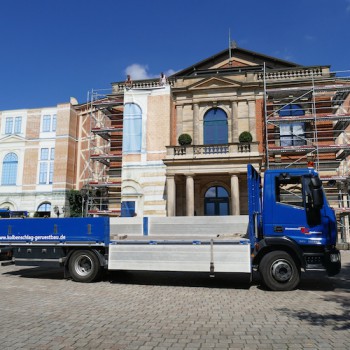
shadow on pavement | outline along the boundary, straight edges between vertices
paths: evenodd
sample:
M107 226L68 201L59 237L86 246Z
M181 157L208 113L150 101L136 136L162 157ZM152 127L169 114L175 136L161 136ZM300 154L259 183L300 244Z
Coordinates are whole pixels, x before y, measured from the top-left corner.
M324 327L332 327L333 330L342 331L350 329L350 263L345 263L342 267L342 271L338 276L327 278L329 284L332 288L326 289L327 284L322 284L323 288L317 289L317 281L308 280L304 282L302 289L313 290L319 290L328 292L318 297L322 297L324 301L335 304L334 308L334 312L311 312L308 310L301 310L297 311L285 308L279 309L281 313L295 318L301 321L305 321L312 325ZM311 286L312 282L316 283L316 288ZM334 290L336 294L332 292Z
M64 279L64 273L63 268L55 268L35 267L26 267L13 271L6 272L2 273L5 275L9 275L18 276L24 278L34 278L47 279L60 280Z
M193 287L216 288L249 289L251 285L248 277L229 274L216 274L214 278L209 277L209 273L187 273L173 272L123 271L106 271L103 276L102 281L119 284L151 285L164 286L176 286ZM25 267L2 273L6 275L18 276L22 278L57 280L64 280L64 272L63 268L26 267Z
M350 290L346 290L345 294L329 295L324 295L323 300L327 302L332 302L339 305L333 308L335 311L330 313L328 312L312 312L306 309L297 311L285 308L277 309L279 311L284 315L295 318L301 321L305 321L314 326L328 327L332 327L333 330L341 331L342 330L350 330Z
M266 290L260 284L261 280L258 272L253 272L253 277L251 282L246 275L228 274L217 273L214 278L210 278L208 273L170 272L120 271L108 271L104 273L103 281L112 283L125 284L153 285L166 286L182 286L193 287L216 288L248 289L252 286L258 286L259 289ZM308 291L319 291L330 292L336 290L342 290L350 294L350 261L342 264L342 269L340 274L334 277L328 277L323 273L303 273L301 281L298 289ZM33 278L59 280L64 280L64 268L25 267L21 268L16 267L16 269L2 273L5 275L11 275L26 278ZM340 301L345 308L349 309L350 301L348 304L344 299L344 302Z
M235 274L215 274L215 278L211 278L208 273L172 272L124 271L117 272L115 271L109 273L109 278L111 283L120 284L154 285L161 286L171 286L192 287L215 288L244 289L249 289L252 284L247 276L241 275L239 276Z

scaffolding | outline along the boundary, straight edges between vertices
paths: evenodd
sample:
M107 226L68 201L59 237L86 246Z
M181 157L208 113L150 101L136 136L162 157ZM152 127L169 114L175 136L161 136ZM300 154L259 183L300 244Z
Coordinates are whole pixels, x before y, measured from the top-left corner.
M307 167L312 163L323 181L327 198L337 215L339 231L338 242L350 242L349 228L350 206L350 103L350 71L330 72L329 67L301 67L285 70L269 70L264 67L264 92L265 168Z
M123 94L118 94L106 93L105 90L92 90L88 95L88 100L90 116L89 155L88 159L89 177L86 187L86 211L88 215L98 215L119 216L121 212L121 187L122 165L123 116Z

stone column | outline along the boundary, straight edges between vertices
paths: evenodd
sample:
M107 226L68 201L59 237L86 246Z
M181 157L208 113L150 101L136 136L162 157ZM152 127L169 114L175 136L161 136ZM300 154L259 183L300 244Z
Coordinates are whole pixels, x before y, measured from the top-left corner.
M232 102L231 109L231 133L232 137L231 142L238 142L238 103L236 102Z
M198 145L199 143L199 105L200 104L197 103L193 104L193 143L194 145Z
M167 176L167 183L166 181L167 189L167 216L176 216L176 190L175 177L174 175L170 176L171 175Z
M193 175L186 175L186 215L189 216L194 216L194 180Z
M236 175L231 175L231 215L240 215L240 210L239 191L239 185L238 176Z

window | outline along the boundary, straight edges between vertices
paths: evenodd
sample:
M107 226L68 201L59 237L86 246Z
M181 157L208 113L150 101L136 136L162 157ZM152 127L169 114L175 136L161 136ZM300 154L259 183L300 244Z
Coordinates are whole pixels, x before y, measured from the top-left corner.
M277 202L288 205L303 207L303 200L302 183L301 178L299 175L298 177L284 178L276 177L276 198Z
M281 146L296 146L305 145L306 141L305 140L305 123L281 123L280 128L280 142ZM279 116L282 117L303 116L305 113L301 106L296 104L289 104L281 108L279 112Z
M137 153L141 152L142 136L142 112L139 106L135 104L131 103L127 103L124 108L123 131L123 152L128 153Z
M56 132L57 118L56 114L46 114L48 115L43 115L42 120L42 132Z
M18 117L6 117L5 124L5 134L9 135L10 134L18 134L22 133L22 117L20 116L16 116Z
M16 134L21 133L22 117L18 116L19 117L15 117L14 132Z
M39 205L36 214L35 212L35 217L50 217L51 215L51 203L49 202L44 202Z
M204 144L228 144L228 127L227 116L223 109L215 108L210 110L205 114L204 119L204 126L203 124L204 132Z
M13 118L11 117L7 117L6 119L5 130L5 134L12 134L13 124Z
M40 205L39 206L37 210L39 212L50 212L51 210L51 203L47 202L45 202Z
M225 188L219 186L215 186L208 189L205 194L205 215L210 216L218 216L229 215L229 197L228 193Z
M135 216L135 201L123 201L121 204L121 216L124 217L131 217Z
M17 176L18 158L16 154L14 153L9 153L4 157L2 171L2 185L16 185Z
M55 149L53 148L41 148L40 152L39 173L39 184L52 184L53 180L54 160L55 153Z

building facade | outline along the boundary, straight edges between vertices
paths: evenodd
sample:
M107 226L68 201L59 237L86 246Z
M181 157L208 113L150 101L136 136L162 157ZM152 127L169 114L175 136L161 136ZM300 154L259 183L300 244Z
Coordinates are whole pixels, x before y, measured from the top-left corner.
M127 87L123 82L113 84L114 95L122 94L124 98L124 106L129 110L129 105L134 104L139 116L141 131L139 135L141 148L136 151L123 148L122 175L122 201L133 199L137 215L199 216L248 214L246 184L247 164L251 163L258 168L263 168L266 162L265 123L264 119L265 93L264 70L287 71L300 69L300 65L235 47L221 52L175 74L168 78L167 86L163 86L157 81L138 81ZM151 207L157 206L159 212L149 211L143 206L150 188L153 195L149 201ZM188 134L193 141L188 145L179 145L178 138L184 134ZM249 143L239 141L241 133L249 133L251 139ZM162 101L147 97L159 92L165 97ZM158 157L158 169L149 160L156 154L163 157ZM130 127L129 112L124 113L124 123ZM124 137L129 139L131 135L124 130ZM146 181L151 181L152 187L146 188ZM157 117L150 118L152 112ZM158 194L154 195L157 187ZM137 102L142 100L148 103ZM132 192L138 195L133 197Z
M0 208L16 211L23 210L28 211L30 215L47 216L63 216L68 207L66 200L66 192L75 187L75 175L76 147L77 141L76 137L77 127L76 113L71 103L64 103L53 107L4 111L0 112L0 153L1 175Z
M350 144L348 136L350 117L350 79L332 73L329 66L305 66L236 47L231 47L174 74L166 79L152 79L112 83L111 92L90 91L88 102L79 105L69 103L50 108L31 110L4 111L0 114L1 132L0 152L1 180L0 207L28 210L32 213L45 209L53 215L55 206L61 211L67 207L67 192L71 189L83 190L82 213L93 215L126 216L202 216L247 214L247 164L250 163L261 170L271 167L307 166L312 160L324 181L328 197L335 209L345 236L349 236L349 165Z

